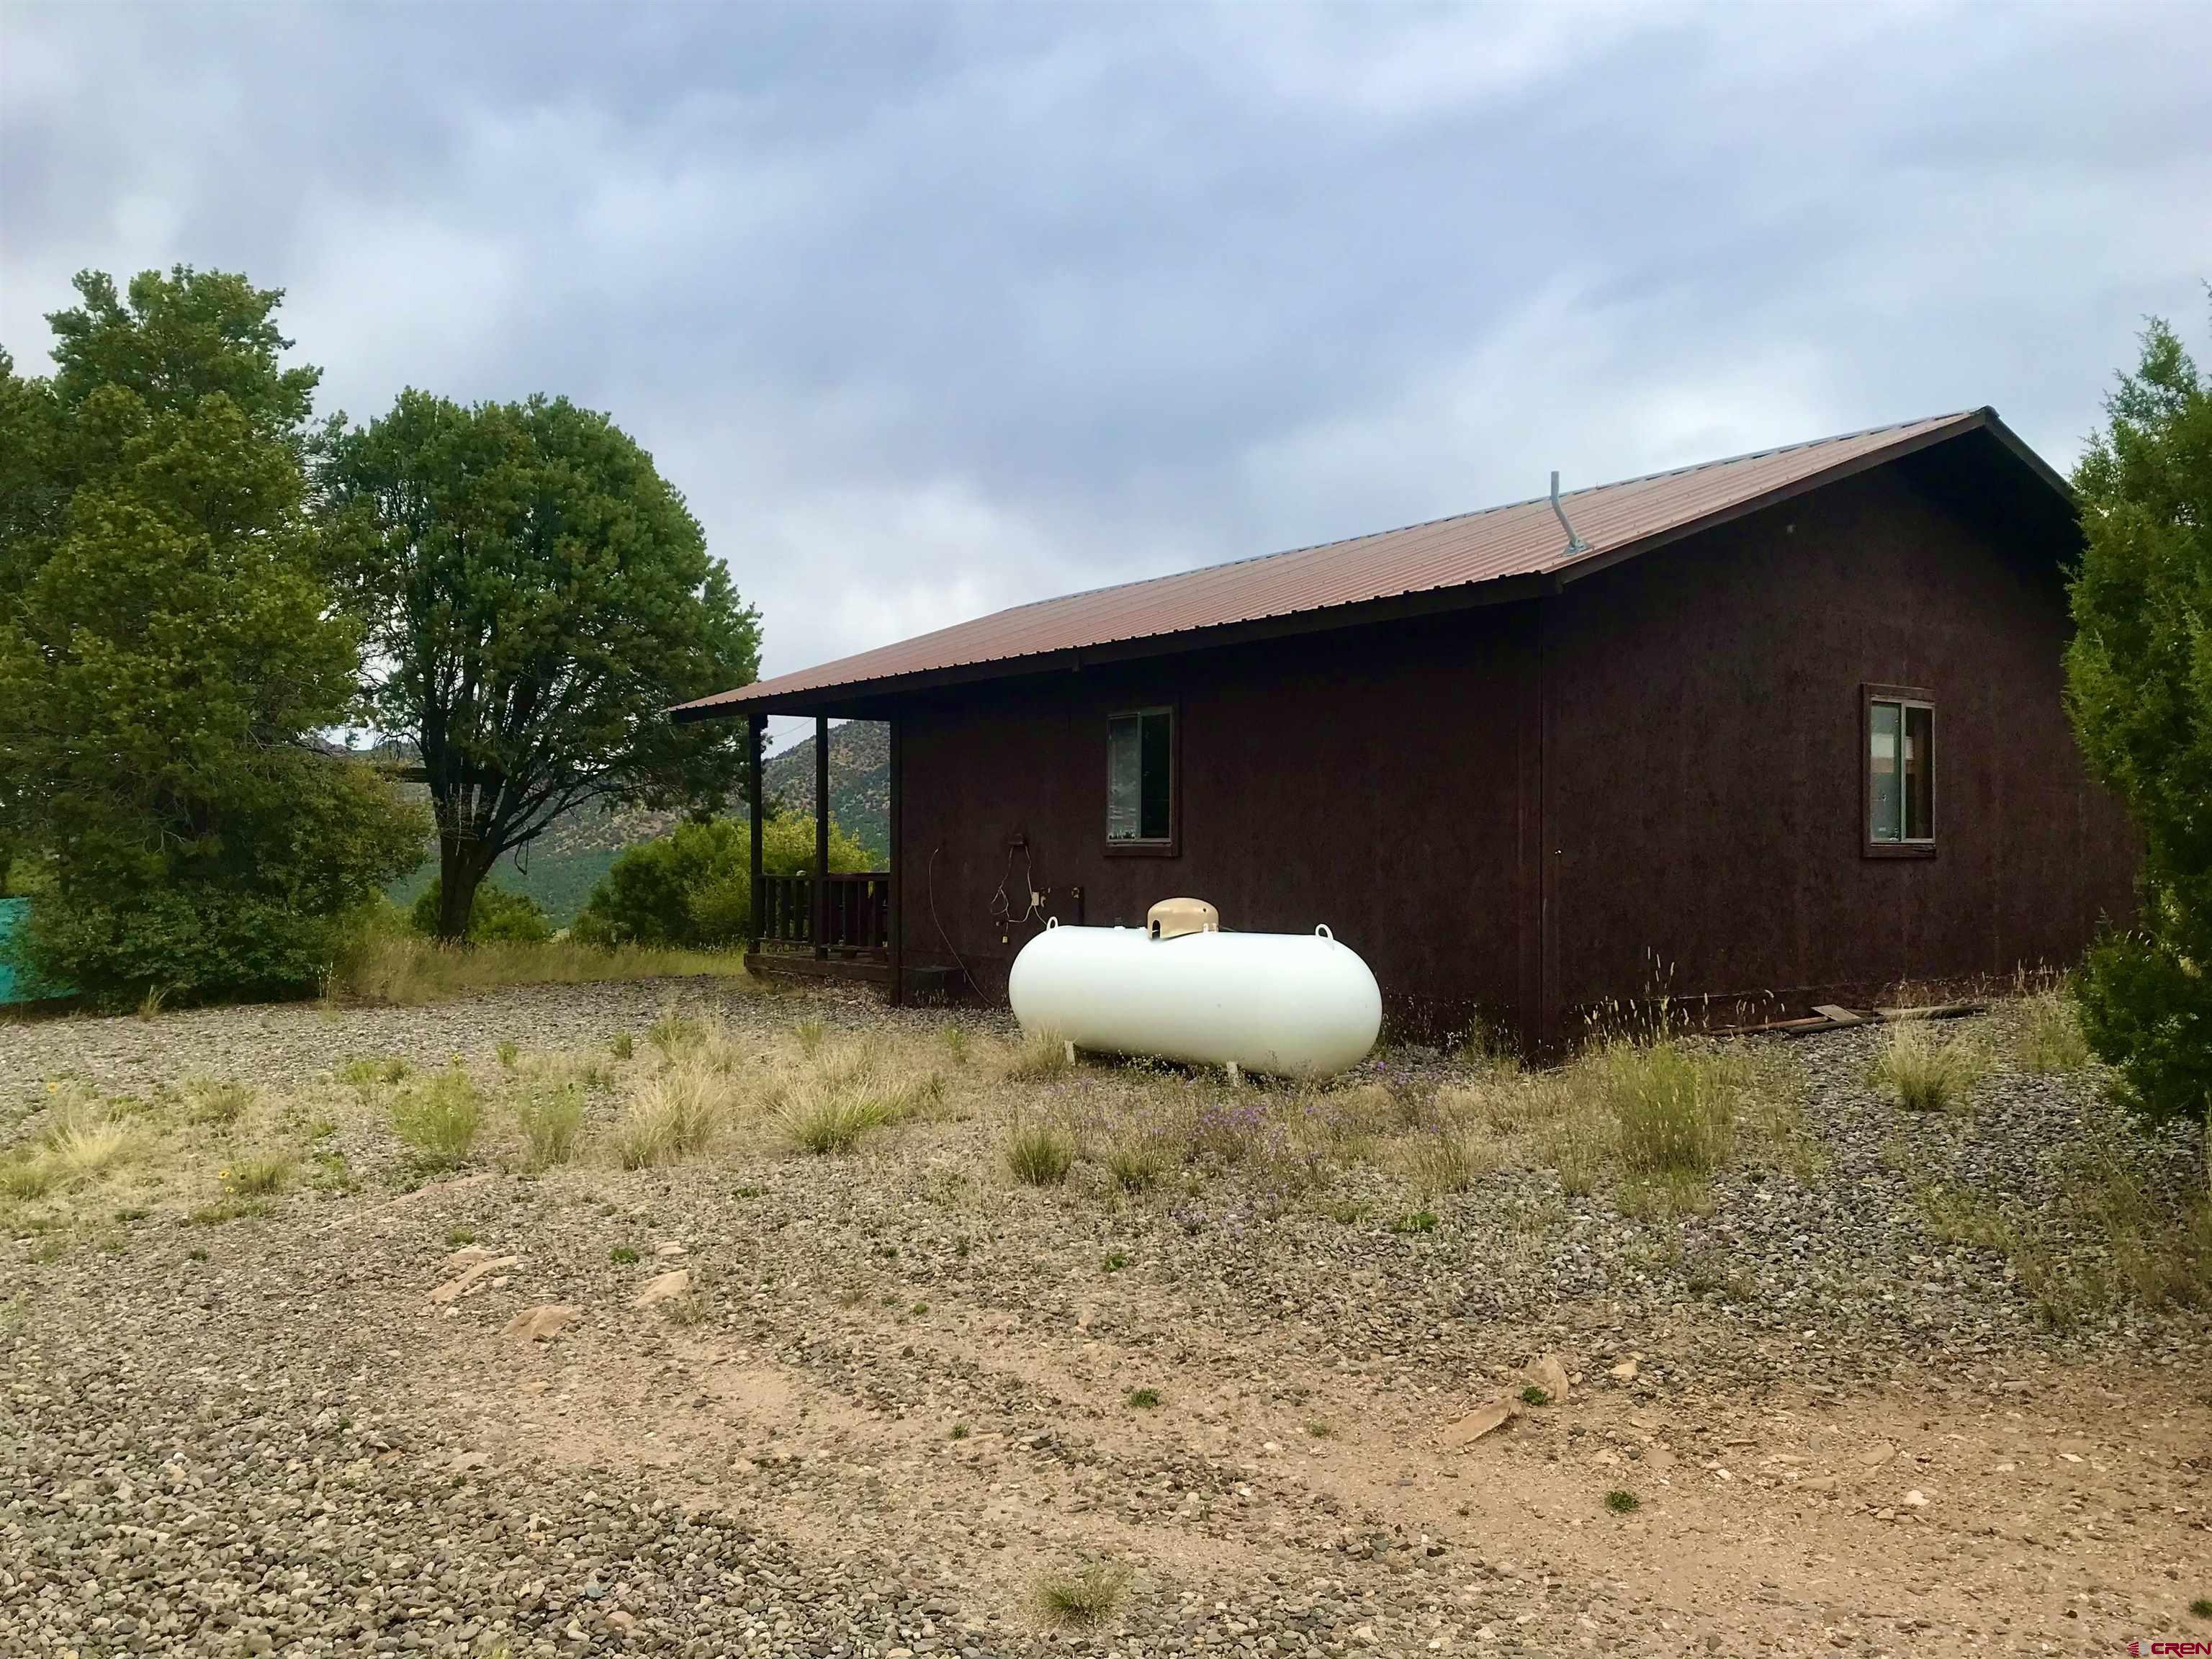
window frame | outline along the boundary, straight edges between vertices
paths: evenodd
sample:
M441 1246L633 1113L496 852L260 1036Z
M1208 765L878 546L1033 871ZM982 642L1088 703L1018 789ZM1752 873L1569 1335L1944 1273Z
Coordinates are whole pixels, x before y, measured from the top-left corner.
M1936 737L1936 708L1934 694L1929 688L1869 682L1861 686L1858 750L1860 778L1858 831L1863 857L1872 859L1932 859L1936 856L1938 837L1936 832L1923 839L1887 842L1874 838L1871 808L1874 793L1872 739L1874 708L1878 702L1899 705L1899 744L1905 731L1904 708L1924 708L1928 716L1928 802L1931 824L1940 823L1935 758L1939 745ZM1900 752L1898 785L1901 803L1905 787Z
M1171 701L1109 708L1102 726L1108 814L1104 849L1108 856L1172 858L1181 855L1181 746L1182 724L1179 702ZM1168 836L1164 838L1115 840L1109 836L1113 778L1112 722L1121 719L1136 719L1156 714L1166 714L1169 724L1168 768ZM1141 766L1141 727L1139 749ZM1138 807L1141 822L1141 798Z

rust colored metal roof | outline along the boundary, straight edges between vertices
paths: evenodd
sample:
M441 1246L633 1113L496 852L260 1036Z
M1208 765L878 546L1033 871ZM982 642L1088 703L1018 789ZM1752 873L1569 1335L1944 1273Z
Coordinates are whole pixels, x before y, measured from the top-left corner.
M2056 485L2057 478L1984 408L1893 425L1562 493L1561 502L1583 546L1571 550L1547 496L1365 536L1034 602L684 705L672 712L684 720L775 708L792 712L834 712L836 705L906 686L1037 670L1070 654L1154 642L1163 651L1197 635L1277 619L1340 611L1347 625L1373 616L1376 603L1470 589L1516 579L1536 579L1537 591L1831 480L1972 430L1988 427Z

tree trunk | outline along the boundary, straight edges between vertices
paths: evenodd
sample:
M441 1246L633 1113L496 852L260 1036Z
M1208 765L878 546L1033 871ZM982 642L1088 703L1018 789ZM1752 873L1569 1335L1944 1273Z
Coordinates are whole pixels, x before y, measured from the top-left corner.
M491 860L483 855L483 843L441 835L440 850L441 890L437 937L442 944L465 943L473 902L478 887L489 872Z

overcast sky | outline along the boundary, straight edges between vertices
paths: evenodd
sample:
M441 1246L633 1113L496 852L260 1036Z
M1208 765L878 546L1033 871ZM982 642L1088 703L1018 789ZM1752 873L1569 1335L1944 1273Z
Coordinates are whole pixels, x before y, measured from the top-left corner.
M0 0L0 343L37 369L73 271L194 263L286 289L285 327L325 374L324 405L367 418L410 383L468 401L556 392L609 411L653 451L766 619L765 671L780 672L1021 600L1539 495L1553 466L1570 485L1987 402L2057 465L2069 465L2145 313L2166 314L2203 350L2212 247L2212 6L1616 6L1603 9L968 6L30 6Z

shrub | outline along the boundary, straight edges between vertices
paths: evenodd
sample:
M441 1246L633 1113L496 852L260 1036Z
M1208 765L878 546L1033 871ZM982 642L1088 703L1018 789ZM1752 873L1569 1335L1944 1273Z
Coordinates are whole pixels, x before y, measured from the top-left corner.
M307 472L314 369L281 367L276 290L257 290L236 274L143 271L121 293L107 276L79 275L80 305L53 313L55 373L33 380L0 362L0 447L9 475L6 531L0 532L0 797L13 834L49 857L53 881L16 937L32 979L124 1007L158 986L177 999L293 995L316 988L330 970L345 914L418 860L428 819L366 768L319 750L314 734L344 723L355 702L361 638L328 581L337 553L314 514Z
M1604 1494L1604 1504L1608 1510L1617 1514L1627 1514L1640 1509L1640 1499L1633 1492L1625 1489L1610 1489Z
M1040 1121L1018 1121L1011 1132L1005 1153L1008 1167L1018 1180L1034 1186L1054 1186L1064 1182L1073 1163L1074 1149L1069 1138L1054 1125Z
M482 1108L474 1082L456 1068L423 1077L404 1089L392 1104L394 1131L414 1152L416 1167L434 1173L458 1169L467 1162L480 1127Z
M2136 370L2122 375L2106 403L2106 428L2093 436L2073 477L2085 542L2069 593L2075 627L2066 652L2066 702L2088 767L2125 806L2142 845L2136 930L2100 940L2077 977L2082 1021L2089 1044L2117 1069L2118 1097L2152 1122L2179 1118L2205 1126L2204 1158L2212 1177L2212 839L2206 836L2206 803L2212 799L2212 676L2205 672L2205 640L2212 635L2212 378L2201 374L2168 325L2154 319L2145 328Z
M1125 1397L1125 1402L1131 1409L1149 1410L1158 1408L1163 1402L1163 1397L1158 1389L1149 1387L1137 1387L1129 1390Z
M509 891L486 881L478 885L471 904L466 939L471 943L535 944L550 939L554 931L550 921L536 902L526 895ZM436 936L442 894L441 879L434 877L410 908L410 922L416 931L428 939Z
M732 945L744 938L750 927L750 824L743 819L722 817L688 819L661 837L623 850L593 892L574 927L579 938L595 944L708 948ZM810 816L775 812L763 823L763 870L769 873L797 874L812 870L815 829ZM832 822L829 861L832 871L861 871L874 867L872 854Z
M1875 1064L1875 1082L1907 1109L1939 1112L1960 1103L1981 1073L1982 1060L1964 1039L1942 1039L1934 1036L1925 1022L1911 1021L1897 1024Z

